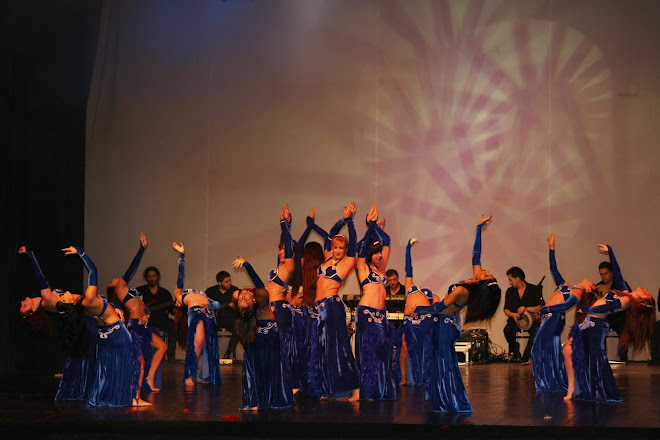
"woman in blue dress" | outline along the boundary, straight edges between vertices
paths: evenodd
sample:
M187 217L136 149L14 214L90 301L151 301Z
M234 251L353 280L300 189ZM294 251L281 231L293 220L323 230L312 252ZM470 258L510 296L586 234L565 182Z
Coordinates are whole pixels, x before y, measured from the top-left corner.
M596 298L594 285L592 281L586 279L576 285L570 285L566 283L557 268L555 256L555 243L554 232L548 237L549 249L549 262L552 275L557 287L541 310L542 323L536 335L532 349L531 356L535 382L537 392L566 392L568 388L568 380L561 340L561 334L565 326L566 311L574 306L591 305Z
M356 310L355 318L356 334L355 353L359 374L359 389L354 392L350 400L392 400L397 398L396 386L393 375L393 353L394 329L387 321L385 302L386 292L385 285L387 281L385 272L390 252L390 237L377 225L378 209L373 204L367 216L368 227L360 247L357 262L357 275L363 292Z
M185 252L183 244L178 244L174 242L173 247L178 253L178 274L176 288L174 294L179 311L176 317L176 324L179 342L186 350L186 355L184 367L184 382L186 386L193 386L198 382L198 377L205 382L215 384L222 384L219 360L219 350L217 328L215 312L220 306L218 302L207 297L204 291L189 289L184 290L185 268ZM181 309L184 305L188 309L186 321L182 315ZM200 358L202 364L200 369Z
M566 359L567 369L570 362L574 372L574 383L569 382L566 399L587 400L601 402L622 402L607 356L605 341L609 328L606 318L608 314L630 309L619 345L623 350L632 345L633 351L639 351L648 345L655 321L655 301L646 289L640 287L631 292L627 290L611 246L599 244L599 251L609 254L613 270L613 290L594 302L591 307L583 308L586 318L582 323L574 325L571 330L569 340L565 347L565 354L570 355L570 361Z

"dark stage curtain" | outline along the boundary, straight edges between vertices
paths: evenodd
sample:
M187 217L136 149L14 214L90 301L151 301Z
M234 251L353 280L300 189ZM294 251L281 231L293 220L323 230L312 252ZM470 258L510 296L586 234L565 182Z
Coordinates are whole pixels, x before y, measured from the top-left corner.
M98 37L102 2L94 0L67 1L63 0L8 0L0 5L0 42L2 50L0 81L3 90L1 104L3 128L0 132L2 148L2 213L0 222L2 226L1 267L4 284L0 297L2 314L0 333L0 373L4 374L16 371L61 372L63 357L56 337L35 337L26 333L20 322L19 309L21 300L28 296L39 296L39 288L26 256L17 253L20 245L28 245L33 249L51 286L79 293L83 291L84 267L78 258L64 257L60 249L69 245L84 246L85 123L86 109ZM57 332L57 317L53 315L52 324Z

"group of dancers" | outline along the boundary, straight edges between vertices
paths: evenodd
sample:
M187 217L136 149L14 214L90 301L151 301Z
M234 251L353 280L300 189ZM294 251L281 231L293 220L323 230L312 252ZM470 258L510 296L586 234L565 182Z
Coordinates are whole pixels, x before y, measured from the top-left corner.
M307 216L305 229L297 242L291 237L292 218L287 204L280 211L280 241L276 266L269 274L266 286L249 262L239 254L232 267L245 269L254 286L234 292L233 306L238 311L234 330L243 346L241 410L294 407L296 392L319 399L344 398L351 400L395 400L401 378L409 376L408 385L422 385L434 412L473 412L462 381L454 345L461 333L462 318L466 323L491 319L499 306L501 291L494 276L481 266L481 234L493 216L478 219L472 257L472 277L451 285L442 299L427 287L413 283L412 248L419 240L408 239L405 254L405 280L406 296L403 324L397 329L387 320L385 278L391 242L375 204L366 215L366 232L359 242L353 220L357 207L351 202L328 232L316 224L314 210ZM67 357L56 400L86 400L90 406L147 406L140 393L158 390L157 373L167 347L157 331L148 326L149 312L137 290L128 286L148 243L145 235L141 233L139 250L126 273L109 284L106 299L98 294L96 266L84 251L73 246L63 250L68 255L78 254L90 272L84 296L50 288L33 252L24 246L18 252L28 255L41 289L41 297L27 298L20 304L24 323L35 330L49 328L46 312L60 312L64 324L61 336ZM593 283L588 278L574 286L564 281L557 269L554 253L554 236L550 235L550 268L558 287L542 309L543 321L533 344L532 359L537 392L566 392L566 398L613 401L621 400L607 359L604 342L608 327L605 315L628 309L632 310L621 339L623 345L639 349L648 343L654 322L654 300L644 288L627 291L611 246L600 245L600 249L608 252L614 269L613 291L598 299ZM219 304L200 290L185 289L185 249L182 243L172 243L178 257L178 274L175 292L177 340L186 350L183 379L188 387L200 381L222 384L215 314ZM346 322L346 308L339 294L343 281L355 270L362 294L355 313L355 346L353 351ZM562 348L561 339L566 311L574 306L579 312L568 342ZM319 235L323 244L307 240L312 232ZM407 358L400 362L401 346L407 347ZM348 237L340 233L346 227Z

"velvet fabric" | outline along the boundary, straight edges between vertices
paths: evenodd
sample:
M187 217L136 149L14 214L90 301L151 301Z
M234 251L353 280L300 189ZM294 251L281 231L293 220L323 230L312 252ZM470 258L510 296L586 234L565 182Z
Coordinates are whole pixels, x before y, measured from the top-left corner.
M356 311L355 319L356 331L355 356L359 373L360 395L360 400L393 400L397 398L397 393L393 373L393 350L394 328L387 321L385 308L381 310L369 307L358 305Z
M320 300L315 304L316 318L313 322L309 371L309 376L312 392L317 397L334 397L339 393L351 391L359 387L359 379L357 366L350 343L346 321L346 309L340 298L336 295Z
M561 334L565 325L565 312L561 311L543 315L543 320L539 329L536 334L531 352L531 357L536 389L537 392L566 392L568 387L567 377L562 349L561 338Z
M147 327L143 324L140 324L138 319L129 319L128 324L128 329L133 341L134 351L136 351L143 356L145 365L144 366L144 379L151 367L154 352L151 346L153 334L158 332L156 329ZM143 380L141 390L144 392L148 392L152 391L146 380ZM155 377L160 377L160 365L159 367ZM161 384L155 383L157 387Z
M199 364L199 360L195 352L194 340L198 325L201 321L204 327L205 339L201 355L202 364L199 373L199 378L207 382L217 384L222 384L219 360L219 350L217 330L217 326L214 313L206 307L195 306L188 309L188 328L186 354L184 369L184 380L190 377L197 383Z
M575 377L574 400L587 400L601 402L622 402L607 356L606 349L606 337L609 331L609 326L606 319L587 316L584 322L578 325L574 325L571 330L572 344L572 360Z
M286 372L281 353L281 341L276 320L258 320L258 334L254 343L244 347L242 367L242 408L276 409L293 407L295 403L289 382L286 378Z
M300 388L300 379L293 377L293 365L297 356L297 352L295 342L295 334L293 325L294 313L293 307L285 300L279 300L270 303L277 323L278 331L280 338L280 345L282 362L283 368L284 378L288 383L290 388Z
M98 339L98 335L94 321L92 317L85 317L85 325L88 336L89 345L87 355L83 357L67 357L62 375L55 398L56 401L77 400L86 400L93 384L96 370L96 362Z
M433 323L432 314L418 315L414 318L409 315L405 315L403 322L397 331L395 362L394 368L395 374L395 380L397 379L399 383L402 377L400 361L400 356L402 343L401 336L405 337L407 347L408 355L406 360L407 364L407 385L422 385L426 382L423 373L425 363L424 359L432 354L428 351L425 351L425 343L432 331Z
M468 400L460 372L454 345L460 335L461 320L457 316L440 314L433 317L432 335L429 342L432 355L426 365L425 375L428 379L426 386L427 398L430 402L435 412L448 412L452 413L473 412L472 408Z
M96 369L93 382L87 398L87 404L91 406L131 406L137 390L135 384L140 373L140 363L138 358L134 355L131 336L123 322L119 321L115 323L97 327L98 340Z
M310 387L309 378L309 366L311 347L312 321L309 307L305 306L294 307L293 325L296 356L292 365L292 387L295 389L301 389L304 394L313 395Z

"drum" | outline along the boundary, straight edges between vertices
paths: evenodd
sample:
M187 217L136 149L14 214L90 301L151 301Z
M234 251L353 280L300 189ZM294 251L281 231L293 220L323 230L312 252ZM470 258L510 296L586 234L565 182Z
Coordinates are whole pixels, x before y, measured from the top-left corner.
M536 312L530 312L525 310L518 319L517 324L520 330L527 331L532 327L534 321L540 319L540 313Z

